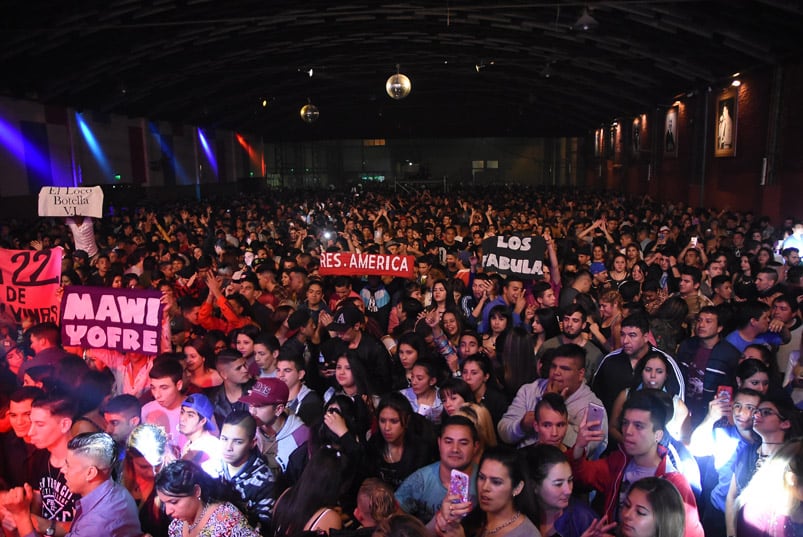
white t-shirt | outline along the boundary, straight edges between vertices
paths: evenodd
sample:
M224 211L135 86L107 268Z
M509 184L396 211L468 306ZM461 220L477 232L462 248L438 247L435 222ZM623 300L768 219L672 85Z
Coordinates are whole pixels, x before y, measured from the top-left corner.
M144 423L154 424L160 426L165 430L169 444L173 453L178 459L186 442L186 437L178 432L179 420L181 407L180 403L174 410L169 410L160 405L157 401L151 401L143 406L141 415Z
M71 231L75 245L75 250L82 250L86 252L90 258L94 257L98 252L98 248L95 240L93 220L91 217L84 217L82 222L79 226L72 217L68 217L65 222Z

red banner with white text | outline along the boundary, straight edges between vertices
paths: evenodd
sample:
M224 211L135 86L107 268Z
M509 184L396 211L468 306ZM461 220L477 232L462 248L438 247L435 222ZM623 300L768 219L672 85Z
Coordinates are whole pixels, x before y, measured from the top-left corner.
M360 254L347 252L329 252L321 254L319 274L324 275L347 275L351 276L370 275L387 275L405 278L413 278L415 260L414 256L407 256L383 254L370 254L364 253Z
M23 318L31 319L34 324L47 321L58 323L58 312L57 291L60 285L63 249L59 248L40 250L9 250L0 248L0 298L7 314L11 314L19 325Z

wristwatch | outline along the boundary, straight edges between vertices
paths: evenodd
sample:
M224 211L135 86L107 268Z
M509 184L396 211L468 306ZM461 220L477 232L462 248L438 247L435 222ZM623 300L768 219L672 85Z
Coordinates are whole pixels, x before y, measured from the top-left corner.
M45 530L44 535L50 537L54 536L56 533L56 522L55 520L51 520L50 526Z

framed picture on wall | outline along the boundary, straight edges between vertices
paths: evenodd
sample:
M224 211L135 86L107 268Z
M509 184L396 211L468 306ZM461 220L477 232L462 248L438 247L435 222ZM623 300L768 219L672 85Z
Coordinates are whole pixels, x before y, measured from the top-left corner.
M663 154L665 158L677 158L678 154L678 141L677 137L678 131L678 116L679 106L673 106L668 109L666 114L663 141Z
M715 157L731 157L735 156L737 133L738 103L738 88L734 87L730 87L725 90L717 97L715 110L716 116L714 121L715 129Z

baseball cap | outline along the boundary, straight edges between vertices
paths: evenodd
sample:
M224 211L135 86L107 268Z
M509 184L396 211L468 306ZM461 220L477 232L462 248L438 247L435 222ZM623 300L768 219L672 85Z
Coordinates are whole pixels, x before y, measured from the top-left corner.
M261 406L275 404L287 404L289 397L289 389L285 383L278 378L267 377L258 379L248 393L242 396L238 401L255 406Z
M344 331L353 327L356 323L361 323L364 319L362 312L352 305L347 305L338 309L333 316L333 322L328 325L327 329L338 332Z
M206 419L205 428L214 434L217 434L218 430L214 417L214 406L208 398L204 394L196 393L188 396L182 404L181 406L189 408L198 413L198 415Z

